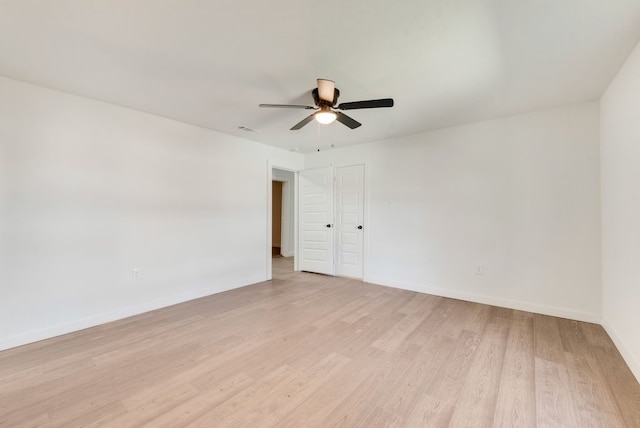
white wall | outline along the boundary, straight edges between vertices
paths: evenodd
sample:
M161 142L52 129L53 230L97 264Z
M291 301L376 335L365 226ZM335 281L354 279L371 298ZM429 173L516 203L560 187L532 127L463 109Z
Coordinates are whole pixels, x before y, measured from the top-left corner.
M305 155L305 168L365 162L368 176L368 222L365 226L368 256L365 260L365 281L446 296L589 321L599 321L601 313L601 270L599 168L599 110L596 102L570 106L430 132L392 140ZM484 274L475 274L479 264Z
M0 78L0 350L219 291L265 280L267 273L267 162L298 170L302 164L302 156L193 126L11 80Z
M602 223L603 259L603 324L640 382L640 43L632 53L601 99Z

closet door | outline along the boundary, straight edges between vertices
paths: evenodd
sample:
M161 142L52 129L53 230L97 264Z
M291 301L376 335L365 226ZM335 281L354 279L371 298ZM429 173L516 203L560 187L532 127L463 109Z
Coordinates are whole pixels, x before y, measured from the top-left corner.
M363 279L363 234L364 226L363 222L364 214L364 164L351 166L336 168L336 252L336 275Z
M329 167L299 171L299 244L300 248L299 255L299 270L330 275L335 275L334 262L334 218L333 169Z

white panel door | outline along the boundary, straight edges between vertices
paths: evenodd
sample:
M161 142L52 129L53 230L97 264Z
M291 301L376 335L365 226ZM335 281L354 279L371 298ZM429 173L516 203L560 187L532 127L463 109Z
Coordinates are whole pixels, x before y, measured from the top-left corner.
M333 215L334 211L333 200L333 172L331 167L299 171L299 242L300 246L299 269L304 271L334 275L334 240Z
M363 234L364 200L364 165L354 165L356 166L341 167L336 169L336 250L336 275L363 279Z

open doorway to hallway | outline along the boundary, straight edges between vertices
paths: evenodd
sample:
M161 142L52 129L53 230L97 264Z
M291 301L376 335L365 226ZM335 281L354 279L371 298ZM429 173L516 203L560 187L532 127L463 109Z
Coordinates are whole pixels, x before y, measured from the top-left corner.
M272 182L272 256L281 256L282 248L282 225L283 221L282 214L282 204L283 182L274 180Z
M271 234L272 240L271 244L272 256L272 272L275 273L284 269L291 272L294 270L295 210L295 176L294 172L276 168L272 168L272 217Z

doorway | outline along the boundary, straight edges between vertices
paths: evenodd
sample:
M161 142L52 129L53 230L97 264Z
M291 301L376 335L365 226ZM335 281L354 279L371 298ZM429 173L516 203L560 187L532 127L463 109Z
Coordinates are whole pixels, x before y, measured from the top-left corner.
M282 210L283 182L274 180L272 182L272 256L274 257L281 256L282 248L282 225L283 221L282 214Z
M294 271L295 235L295 172L273 167L271 171L271 255L270 264L272 275L276 277Z

